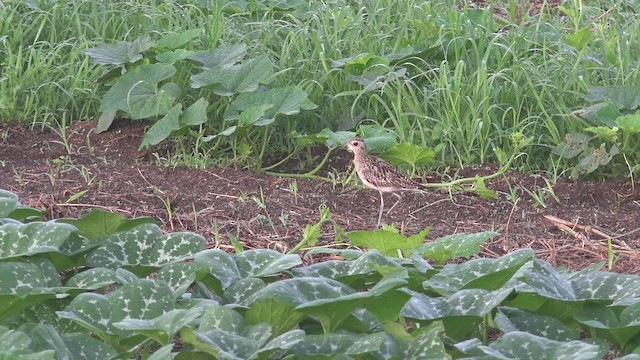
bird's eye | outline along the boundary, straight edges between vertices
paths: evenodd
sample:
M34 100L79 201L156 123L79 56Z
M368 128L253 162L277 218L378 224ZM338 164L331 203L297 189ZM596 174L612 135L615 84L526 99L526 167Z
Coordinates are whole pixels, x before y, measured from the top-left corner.
M358 145L359 147L359 142L355 141L353 142L353 146L357 147Z

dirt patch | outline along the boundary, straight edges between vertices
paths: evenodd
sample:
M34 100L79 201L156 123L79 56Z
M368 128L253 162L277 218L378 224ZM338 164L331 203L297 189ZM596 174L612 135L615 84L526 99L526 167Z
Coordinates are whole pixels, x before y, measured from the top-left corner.
M377 219L379 196L376 191L356 187L354 181L346 188L326 182L298 179L296 191L292 179L269 176L231 167L200 170L182 167L173 169L157 166L153 152L137 150L146 126L143 122L119 121L112 131L93 135L94 122L86 121L70 127L66 145L57 133L30 131L15 126L0 125L0 187L17 193L24 204L44 210L47 218L78 217L93 208L101 208L120 213L128 217L150 216L159 220L166 231L194 231L206 236L210 246L231 250L230 236L236 238L247 248L289 249L301 240L304 227L319 221L321 206L327 206L337 224L345 231L373 229ZM511 172L487 185L498 192L498 199L488 200L475 196L434 191L427 194L404 194L402 202L384 219L411 234L430 226L429 239L460 232L499 231L502 235L483 247L482 256L497 257L523 246L535 249L538 256L556 266L562 266L577 270L607 259L607 237L612 237L616 257L613 271L640 274L638 247L640 247L640 185L624 179L601 181L576 181L562 180L552 187L540 176ZM350 154L341 150L336 152L328 168L343 179L350 173ZM492 173L496 166L490 165L464 169L464 176ZM323 229L322 245L334 242L333 229L328 223ZM166 147L152 150L163 155L169 151ZM69 200L86 190L85 194L77 199Z

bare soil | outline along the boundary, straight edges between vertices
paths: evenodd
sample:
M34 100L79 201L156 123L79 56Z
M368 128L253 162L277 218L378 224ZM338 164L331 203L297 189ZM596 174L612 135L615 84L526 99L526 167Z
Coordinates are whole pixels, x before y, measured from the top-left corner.
M297 180L297 192L291 189L292 179L270 176L232 167L200 170L186 167L168 168L157 165L152 151L163 153L167 148L137 151L147 124L140 122L118 121L112 130L99 134L93 134L94 121L84 121L68 128L68 147L63 146L60 135L53 132L30 131L14 125L0 125L0 187L17 193L23 204L43 210L48 218L79 217L93 208L101 208L130 217L150 216L156 218L166 231L194 231L206 237L209 245L233 251L229 236L237 238L245 248L270 248L286 252L301 240L304 226L320 221L319 206L327 205L336 223L344 230L373 230L377 221L379 192L359 187L353 181L348 188L323 181ZM608 259L607 238L611 238L615 257L612 271L640 274L640 184L624 179L596 181L562 179L550 189L542 176L511 172L486 185L498 193L498 199L488 200L476 196L435 191L424 194L404 194L402 202L384 219L410 234L431 226L427 241L454 233L496 230L502 234L483 247L481 256L498 257L517 248L529 247L534 249L539 257L554 265L577 270ZM343 178L351 172L350 153L337 151L325 170ZM476 168L465 168L458 173L464 176L493 173L496 166L489 164ZM334 241L334 230L331 224L324 224L320 245L331 245ZM70 199L84 190L89 190L77 200ZM258 205L264 197L266 208ZM387 196L388 206L395 199ZM434 173L437 182L441 175Z

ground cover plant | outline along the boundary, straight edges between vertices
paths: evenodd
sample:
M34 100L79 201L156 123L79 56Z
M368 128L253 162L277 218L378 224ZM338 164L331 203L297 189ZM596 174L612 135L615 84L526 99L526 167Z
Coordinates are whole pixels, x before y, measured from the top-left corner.
M190 358L257 359L301 358L399 358L406 359L485 358L600 359L609 353L620 359L640 358L640 328L637 315L640 277L602 271L599 264L577 272L559 271L536 257L531 249L521 249L496 259L479 258L445 265L451 258L471 256L479 251L480 245L499 234L491 232L447 236L425 243L428 229L408 237L389 230L347 232L354 249L313 249L307 255L338 254L343 258L302 267L302 256L263 249L241 251L231 254L218 249L206 249L203 236L186 232L164 234L151 218L128 219L96 208L81 218L42 222L40 211L20 205L16 195L3 189L0 193L0 267L1 335L6 345L1 354L15 358L69 358L78 359L143 357L151 359Z
M637 312L640 287L637 249L640 191L636 186L639 126L638 70L639 28L636 2L573 1L437 2L376 0L365 2L240 1L120 2L0 1L0 189L0 217L0 337L6 358L256 358L512 358L640 358ZM383 230L370 231L378 194L354 190L354 176L341 145L354 134L365 136L373 152L432 184L432 193L406 196Z
M6 45L0 56L5 72L1 79L0 119L39 124L60 125L101 114L97 132L107 129L115 117L153 120L140 146L150 146L171 138L178 139L175 157L196 166L233 162L264 170L279 170L280 160L297 156L307 171L316 165L306 148L315 144L336 145L327 135L363 124L390 132L400 143L411 143L434 150L434 166L464 165L495 161L517 151L525 154L514 164L522 168L548 171L554 181L561 175L613 174L633 177L637 173L636 154L637 133L639 25L634 19L638 9L634 2L524 2L437 2L376 0L368 2L236 1L192 1L157 4L153 2L9 1L0 10L4 22L0 34ZM515 135L531 140L520 150L512 140Z

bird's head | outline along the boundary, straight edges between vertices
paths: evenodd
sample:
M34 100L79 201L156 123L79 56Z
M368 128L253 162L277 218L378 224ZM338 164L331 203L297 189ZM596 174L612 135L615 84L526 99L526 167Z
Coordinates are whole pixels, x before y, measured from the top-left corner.
M354 137L347 142L347 150L354 153L362 153L366 152L366 145L364 140L360 137Z

